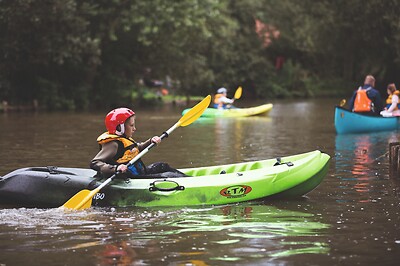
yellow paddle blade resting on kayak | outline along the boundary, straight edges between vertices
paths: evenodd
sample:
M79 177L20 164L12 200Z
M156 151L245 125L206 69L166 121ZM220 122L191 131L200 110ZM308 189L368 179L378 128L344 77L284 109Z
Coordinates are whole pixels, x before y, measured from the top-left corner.
M234 99L236 100L240 98L242 94L242 88L243 87L239 86L234 95Z
M181 118L178 122L179 126L185 127L185 126L189 125L199 118L208 106L210 105L211 101L211 97L212 96L208 95L202 101L197 104L181 117Z
M86 209L91 207L93 197L103 188L111 182L115 178L116 174L114 174L105 181L98 187L92 191L85 189L77 193L71 198L62 206L60 208L76 210L81 210ZM169 129L161 135L161 139L166 137L179 126L185 126L189 125L199 118L205 110L209 105L211 101L211 96L209 95L200 102L184 115L180 118L178 122L176 123ZM132 165L152 148L157 144L152 143L144 149L135 157L127 165Z

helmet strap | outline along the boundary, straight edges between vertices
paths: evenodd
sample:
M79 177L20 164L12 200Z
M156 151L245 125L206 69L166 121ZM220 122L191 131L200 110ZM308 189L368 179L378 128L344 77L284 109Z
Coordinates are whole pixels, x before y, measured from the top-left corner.
M125 129L124 124L119 124L116 128L116 135L121 136L125 133Z

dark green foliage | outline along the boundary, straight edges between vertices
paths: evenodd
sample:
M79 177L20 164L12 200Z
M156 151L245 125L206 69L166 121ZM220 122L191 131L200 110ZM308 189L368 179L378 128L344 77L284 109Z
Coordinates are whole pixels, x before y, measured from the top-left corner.
M219 0L142 1L134 0L1 0L0 5L0 100L6 100L13 104L29 104L36 99L40 105L52 109L68 109L109 108L120 105L143 104L151 105L158 102L157 98L146 97L146 93L157 89L147 88L140 84L145 68L151 68L153 78L165 81L167 76L172 79L171 93L186 95L207 95L222 86L228 87L232 93L241 84L247 96L270 98L277 97L313 97L323 95L339 95L349 93L370 73L376 76L378 86L383 92L388 82L399 82L397 73L400 69L400 21L399 17L400 3L394 0L352 0L348 1L308 0L243 0L239 1ZM269 26L271 42L267 44L256 32L256 19ZM275 68L277 58L284 58L284 65L279 69ZM279 38L272 37L278 30Z

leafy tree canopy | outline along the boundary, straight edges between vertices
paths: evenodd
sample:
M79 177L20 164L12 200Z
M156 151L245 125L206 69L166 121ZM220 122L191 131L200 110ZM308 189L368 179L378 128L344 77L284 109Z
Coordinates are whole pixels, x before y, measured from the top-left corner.
M0 100L6 100L13 104L31 103L35 99L48 109L82 109L104 107L130 103L133 95L140 100L148 89L140 81L150 68L152 78L164 80L170 79L171 93L186 95L205 95L222 86L234 89L241 84L245 91L244 97L305 97L328 94L333 95L348 93L370 73L377 77L377 84L383 92L387 83L397 82L400 63L400 48L397 44L400 38L400 3L395 0L340 0L336 1L320 0L262 0L258 1L200 0L162 1L114 0L1 0L0 5L0 40L2 44L0 51Z

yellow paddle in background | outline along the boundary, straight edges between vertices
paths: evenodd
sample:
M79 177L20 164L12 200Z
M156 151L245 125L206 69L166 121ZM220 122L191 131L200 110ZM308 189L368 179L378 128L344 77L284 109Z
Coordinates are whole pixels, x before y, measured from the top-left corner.
M62 206L59 208L63 208L77 210L81 210L86 209L91 207L92 201L93 196L97 194L100 190L110 183L120 172L117 172L105 181L98 187L91 191L86 189L82 190L76 194L71 198ZM184 127L189 125L198 119L209 105L211 101L211 96L209 95L200 102L192 108L180 118L178 122L160 136L161 139L168 137L170 133L180 126ZM157 145L155 143L151 143L149 146L142 151L127 164L128 166L133 164L149 151L152 148Z
M235 92L233 100L232 104L235 100L237 100L241 97L242 93L242 88L240 85ZM236 108L231 104L227 104L226 107L226 109Z
M234 99L236 100L240 98L242 94L242 88L243 87L239 86L234 95Z
M342 99L339 104L340 107L343 107L346 103L346 99Z

